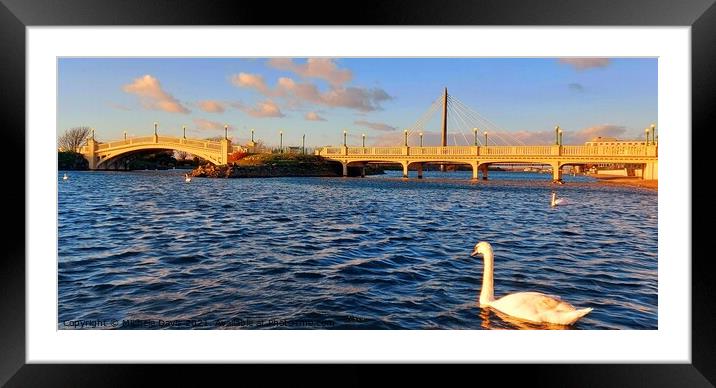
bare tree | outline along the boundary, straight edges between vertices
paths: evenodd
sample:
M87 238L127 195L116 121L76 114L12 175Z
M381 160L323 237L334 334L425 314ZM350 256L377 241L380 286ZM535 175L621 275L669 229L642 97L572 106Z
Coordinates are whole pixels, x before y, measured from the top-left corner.
M262 153L269 152L266 150L268 150L263 140L257 140L253 143L255 143L254 152L258 153Z
M90 135L91 131L91 127L81 126L80 127L76 127L66 130L64 134L63 134L58 137L58 148L65 151L76 151L76 149L84 144L84 143Z

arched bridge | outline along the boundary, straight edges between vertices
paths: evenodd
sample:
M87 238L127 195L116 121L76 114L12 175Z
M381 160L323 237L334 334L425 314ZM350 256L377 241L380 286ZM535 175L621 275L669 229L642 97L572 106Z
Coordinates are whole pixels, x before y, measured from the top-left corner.
M418 178L422 178L423 164L462 164L472 166L472 179L478 179L478 172L482 171L483 179L487 178L488 166L492 164L543 164L552 166L553 181L561 181L562 167L567 165L578 166L589 164L642 164L642 178L647 179L658 179L658 145L643 143L645 144L615 145L595 145L573 146L556 145L548 146L441 146L422 147L325 147L316 151L316 154L343 163L343 175L347 176L349 166L364 166L369 163L390 163L401 164L403 168L403 176L407 178L409 169L415 166L418 172Z
M217 141L194 139L182 137L160 136L156 134L152 136L137 137L107 142L98 142L93 138L88 139L86 145L80 147L79 151L88 160L90 169L106 169L117 168L122 160L131 155L142 151L153 150L168 150L183 151L200 157L216 165L223 165L227 163L229 154L242 147L232 146L231 141L225 138Z

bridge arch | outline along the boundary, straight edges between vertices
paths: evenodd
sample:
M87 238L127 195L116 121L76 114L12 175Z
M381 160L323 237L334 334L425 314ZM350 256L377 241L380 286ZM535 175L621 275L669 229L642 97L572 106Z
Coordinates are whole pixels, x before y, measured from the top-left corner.
M216 165L221 165L220 157L214 152L209 151L203 152L191 147L186 147L171 145L153 144L155 145L143 145L130 148L107 151L108 152L99 152L98 151L96 169L102 169L106 168L117 160L130 155L140 153L146 151L182 151L199 157Z
M100 143L92 139L88 140L87 144L79 149L89 163L90 169L106 169L112 164L129 155L144 151L182 151L200 157L216 165L223 165L227 163L229 154L234 150L229 139L224 139L217 141L192 139L160 136L133 138L110 142Z
M96 155L97 157L96 168L101 169L105 168L111 164L115 160L128 155L146 151L162 151L166 150L186 152L190 154L195 155L216 165L224 164L216 151L208 150L204 151L195 147L189 147L181 145L167 144L146 144L144 145L139 145L119 149L109 150L105 152L99 151Z

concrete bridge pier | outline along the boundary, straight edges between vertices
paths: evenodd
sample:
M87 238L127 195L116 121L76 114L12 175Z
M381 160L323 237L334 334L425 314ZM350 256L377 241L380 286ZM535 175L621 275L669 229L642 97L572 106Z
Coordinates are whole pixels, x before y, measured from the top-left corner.
M479 167L479 168L482 172L482 180L488 180L488 164L481 164Z
M649 162L644 165L642 177L645 180L653 180L658 179L658 161L652 161L654 162Z
M553 182L561 182L562 180L562 172L561 165L558 163L553 163L551 164L552 170L552 174Z
M479 178L479 166L478 162L473 162L471 163L472 171L472 180L478 180Z
M366 174L366 166L365 164L361 166L361 171L360 169L361 173L361 178L365 178Z
M342 175L343 177L347 177L348 175L348 163L346 162L341 162L342 166Z
M417 166L417 178L419 179L423 179L423 163L418 163Z
M401 163L403 168L403 178L407 178L409 177L408 174L409 168L408 170L409 164L410 163L406 161Z
M98 144L93 137L87 140L87 145L85 149L85 153L83 155L88 162L88 168L91 170L95 170L97 166L97 158L95 153L97 148Z

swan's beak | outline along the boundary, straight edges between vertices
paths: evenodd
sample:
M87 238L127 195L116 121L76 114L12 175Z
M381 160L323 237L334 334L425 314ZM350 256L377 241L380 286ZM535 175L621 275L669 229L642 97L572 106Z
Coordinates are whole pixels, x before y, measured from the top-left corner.
M471 254L470 256L472 257L476 257L481 254L476 250L474 250Z

